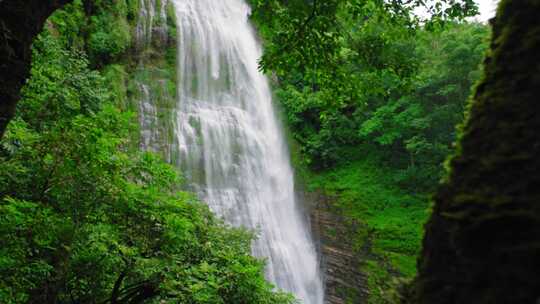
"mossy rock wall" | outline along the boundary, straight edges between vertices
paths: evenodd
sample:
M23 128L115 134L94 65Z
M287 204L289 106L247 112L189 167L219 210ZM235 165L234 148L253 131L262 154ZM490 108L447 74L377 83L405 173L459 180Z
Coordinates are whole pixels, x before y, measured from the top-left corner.
M494 304L501 303L538 303L540 299L540 138L540 13L540 0L502 0L496 18L493 22L493 34L490 51L485 62L485 77L477 87L470 109L467 121L463 127L457 152L449 164L450 169L448 177L436 196L432 218L427 225L423 251L419 264L419 275L411 291L410 302L435 304L456 303Z
M140 147L145 150L149 150L159 153L169 162L175 162L177 155L175 131L177 91L176 61L177 43L176 18L172 1L164 0L140 0L139 7L139 16L134 29L134 51L131 55L130 61L132 62L127 85L127 96L131 109L138 113L140 132L138 140Z

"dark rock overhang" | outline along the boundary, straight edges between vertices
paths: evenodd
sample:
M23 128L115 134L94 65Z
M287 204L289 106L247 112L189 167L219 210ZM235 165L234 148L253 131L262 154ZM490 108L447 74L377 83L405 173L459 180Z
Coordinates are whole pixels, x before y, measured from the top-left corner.
M16 103L20 98L20 90L28 78L31 66L31 46L35 36L41 32L46 20L55 10L72 1L73 0L0 0L0 138L1 138L9 121L14 115Z

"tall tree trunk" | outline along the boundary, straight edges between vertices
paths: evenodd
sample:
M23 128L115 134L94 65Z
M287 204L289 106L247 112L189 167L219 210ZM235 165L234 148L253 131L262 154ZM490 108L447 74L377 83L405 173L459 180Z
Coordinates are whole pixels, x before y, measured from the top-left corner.
M58 8L72 0L0 0L0 138L1 138L9 121L14 115L16 103L20 98L19 94L21 89L29 75L31 64L31 44L36 35L41 32L46 19Z
M436 304L455 303L493 304L512 303L537 304L540 299L540 0L502 0L493 27L491 49L485 62L485 76L476 91L460 140L457 152L450 162L450 172L447 180L436 195L433 214L427 225L422 255L419 261L419 274L412 288L412 302Z

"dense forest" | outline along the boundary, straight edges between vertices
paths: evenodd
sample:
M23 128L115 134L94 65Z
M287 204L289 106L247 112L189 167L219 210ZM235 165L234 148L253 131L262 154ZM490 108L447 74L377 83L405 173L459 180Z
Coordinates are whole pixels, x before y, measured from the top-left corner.
M474 22L432 21L429 27L422 26L413 16L369 3L353 3L333 7L335 16L317 15L332 9L325 3L307 5L301 0L293 7L286 7L277 2L255 1L254 19L266 43L267 57L263 58L262 67L275 73L275 93L283 109L283 115L292 137L297 169L308 190L323 193L334 212L343 216L350 227L343 238L355 238L352 245L362 258L360 269L367 277L368 303L385 303L392 296L393 278L409 279L415 276L423 224L429 215L429 197L444 174L443 162L453 148L456 137L456 125L462 122L470 93L482 72L480 64L488 46L489 30L487 25ZM319 27L305 33L305 39L325 39L327 49L320 49L320 45L300 45L282 54L282 43L288 30L295 34L298 25L289 25L290 20L306 20L314 12L316 17L310 22ZM361 295L356 287L338 292L355 303ZM277 18L268 11L283 12ZM317 52L328 57L321 59Z
M347 0L318 1L247 0L252 10L249 18L262 42L263 54L258 67L268 78L290 151L295 174L295 186L314 231L326 289L324 303L433 303L534 303L540 299L539 256L538 160L540 119L536 103L539 93L540 0L502 0L495 18L488 25L468 18L478 13L475 1L419 1ZM227 224L198 197L180 168L174 121L180 76L178 70L179 21L174 9L181 1L151 0L92 0L20 2L0 0L0 196L0 303L296 303L295 294L279 290L265 276L266 259L253 256L252 244L258 232ZM17 29L17 18L25 18L24 27ZM155 105L149 112L144 102ZM322 212L331 216L317 219ZM427 11L417 15L418 7Z

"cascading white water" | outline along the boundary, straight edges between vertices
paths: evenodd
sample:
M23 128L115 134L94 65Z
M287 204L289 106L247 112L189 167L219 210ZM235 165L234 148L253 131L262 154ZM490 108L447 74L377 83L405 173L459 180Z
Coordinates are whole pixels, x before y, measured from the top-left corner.
M180 164L192 185L215 212L231 224L258 230L258 238L253 245L254 255L267 258L267 277L281 289L294 293L305 304L322 304L324 296L317 255L305 220L295 201L293 174L283 133L272 105L271 91L267 79L258 70L257 62L261 55L261 48L257 41L255 33L248 20L250 8L243 0L174 0L178 20L179 56L177 124L176 129L180 153Z

